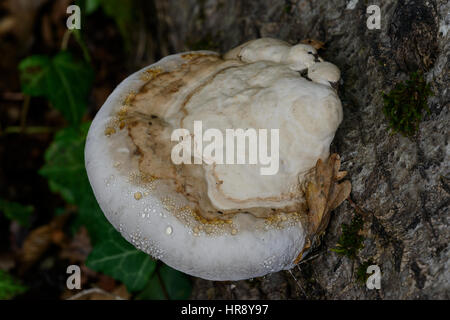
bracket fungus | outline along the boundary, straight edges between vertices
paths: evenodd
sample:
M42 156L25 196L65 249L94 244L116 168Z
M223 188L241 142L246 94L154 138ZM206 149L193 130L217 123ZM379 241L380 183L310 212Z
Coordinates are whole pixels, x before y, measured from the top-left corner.
M94 119L88 134L85 151L86 166L90 182L98 202L107 219L136 247L174 268L197 277L213 280L238 280L262 276L268 273L292 268L300 260L327 226L331 212L350 194L350 181L341 181L346 173L339 171L340 163L338 154L329 155L329 147L343 116L342 106L334 87L340 76L339 68L322 60L312 46L305 44L291 45L280 40L264 38L248 42L222 55L207 50L171 55L125 79L111 94ZM206 151L220 133L239 128L247 130L243 145L236 147L249 159L252 146L260 147L259 156L278 153L276 170L270 174L261 174L261 168L267 168L268 162L221 162L219 156L229 152L227 144L217 144L214 153ZM254 140L248 128L274 130L278 130L278 144L274 144L274 135L268 148L261 135ZM174 148L182 143L195 145L192 154L183 149L183 155L193 162L177 163L173 162ZM195 137L199 130L194 125L200 121L204 129L214 129L212 137ZM173 132L181 128L185 134L173 139ZM231 161L235 157L233 143Z

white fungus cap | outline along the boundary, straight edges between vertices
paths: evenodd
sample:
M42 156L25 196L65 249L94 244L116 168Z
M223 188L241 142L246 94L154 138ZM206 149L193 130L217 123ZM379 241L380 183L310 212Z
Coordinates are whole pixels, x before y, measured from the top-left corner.
M85 151L86 168L96 198L107 219L134 246L180 271L209 280L238 280L256 277L281 270L291 269L309 247L317 234L323 231L331 210L341 203L349 192L348 185L343 189L334 183L344 176L339 170L339 157L329 157L329 146L342 119L342 106L336 93L326 81L335 82L339 79L338 68L318 58L316 50L307 44L293 46L278 40L265 38L251 41L232 50L222 57L215 52L201 51L172 55L131 75L116 88L96 115L88 134ZM193 122L202 120L204 129L215 128L223 132L228 128L279 129L280 153L280 167L276 175L259 175L259 165L204 164L175 165L170 158L171 149L176 142L169 141L173 130L181 128L194 132ZM308 80L299 73L317 64L322 66L312 71ZM316 200L317 190L325 188L323 180L326 184L325 198Z

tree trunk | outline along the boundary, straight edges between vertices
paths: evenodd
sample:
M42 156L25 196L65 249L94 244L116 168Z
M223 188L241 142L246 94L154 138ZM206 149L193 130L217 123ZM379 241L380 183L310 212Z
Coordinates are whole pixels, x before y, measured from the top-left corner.
M341 223L349 223L356 210L347 202L334 211L325 236L309 261L304 262L291 272L283 271L252 280L232 282L217 282L195 279L193 299L222 299L226 298L253 299L406 299L449 298L449 216L450 188L448 140L450 91L449 87L449 69L450 45L448 33L450 4L443 0L388 0L384 1L276 0L243 1L207 0L154 0L157 15L158 41L165 54L190 50L209 49L224 52L248 40L261 37L272 37L282 39L294 44L304 39L314 39L326 43L320 53L325 59L337 65L343 74L339 92L344 110L344 119L333 142L331 151L341 154L343 170L347 170L353 186L351 197L364 213L364 247L354 261L329 250L335 246L341 233ZM383 113L383 92L389 92L395 84L408 78L409 73L420 70L435 94L427 100L431 111L421 122L417 134L410 138L390 132L387 120ZM356 280L357 268L369 259L381 269L381 289L370 290ZM381 7L381 29L369 30L366 24L370 14L365 11L371 3Z

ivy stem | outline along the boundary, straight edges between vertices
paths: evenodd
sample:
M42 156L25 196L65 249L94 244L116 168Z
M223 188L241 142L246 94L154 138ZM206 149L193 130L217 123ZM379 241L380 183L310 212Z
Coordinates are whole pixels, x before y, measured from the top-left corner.
M61 49L62 51L66 51L68 47L68 42L69 44L70 37L72 33L72 30L67 29L63 36L63 37L61 45Z
M91 63L91 58L89 52L89 51L85 42L80 31L75 29L73 33L75 38L77 41L83 53L83 55L86 61L90 63Z
M366 214L365 211L360 208L351 198L352 197L348 196L347 199L348 200L350 205L360 214L363 216L367 215Z

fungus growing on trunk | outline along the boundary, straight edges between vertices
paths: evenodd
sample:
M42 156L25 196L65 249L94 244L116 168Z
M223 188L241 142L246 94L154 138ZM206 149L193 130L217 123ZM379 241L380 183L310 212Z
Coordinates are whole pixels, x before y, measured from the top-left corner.
M329 155L329 147L343 116L340 100L332 85L339 80L339 68L323 61L312 46L301 44L294 46L279 40L263 38L245 43L222 56L212 51L200 51L171 55L127 78L113 92L95 117L88 135L85 152L87 172L97 200L106 217L133 245L174 268L197 277L213 280L238 280L260 276L294 266L327 226L330 214L350 193L350 181L339 182L346 174L339 171L340 163L338 154ZM237 138L231 150L226 138L218 142L231 129L241 129L241 141ZM276 161L277 169L262 174L271 164L267 160ZM187 161L173 161L177 155ZM253 146L259 152L252 158Z

